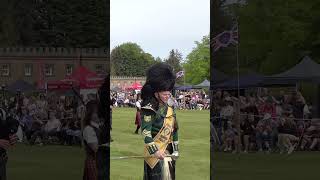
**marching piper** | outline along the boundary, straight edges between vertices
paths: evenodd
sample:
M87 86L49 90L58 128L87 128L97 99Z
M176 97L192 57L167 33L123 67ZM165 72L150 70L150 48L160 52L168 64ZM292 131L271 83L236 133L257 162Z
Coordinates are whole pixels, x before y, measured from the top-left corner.
M171 92L173 90L176 78L172 67L164 63L159 63L152 66L147 70L146 77L146 82L141 91L141 96L142 100L141 107L141 129L145 144L144 153L145 158L144 165L144 180L175 180L175 172L176 160L179 156L178 149L178 124L176 120L176 115L172 104L170 100Z

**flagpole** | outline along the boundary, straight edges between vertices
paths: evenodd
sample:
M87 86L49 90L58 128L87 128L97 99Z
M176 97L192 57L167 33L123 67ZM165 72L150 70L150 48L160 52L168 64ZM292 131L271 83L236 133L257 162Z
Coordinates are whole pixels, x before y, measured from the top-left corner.
M185 88L185 69L183 69L183 74L184 80L184 84L183 84Z
M237 33L238 39L238 43L236 43L236 52L237 68L237 92L238 96L237 109L237 122L238 120L237 127L237 131L239 132L238 141L237 153L240 153L241 145L241 136L240 119L240 80L239 76L240 72L239 53L239 45L240 41L239 36L239 27L238 18L236 19Z
M186 88L185 85L185 69L183 69L183 73L184 83L183 84L184 88ZM185 108L186 110L186 99L184 94L183 99ZM185 89L184 91L186 91ZM185 93L186 95L186 92Z
M238 99L240 96L240 80L239 76L240 72L239 73L240 69L239 71L240 67L238 66L240 66L239 59L239 28L238 19L236 19L236 26L238 39L238 43L236 43L236 53L237 69L237 89Z

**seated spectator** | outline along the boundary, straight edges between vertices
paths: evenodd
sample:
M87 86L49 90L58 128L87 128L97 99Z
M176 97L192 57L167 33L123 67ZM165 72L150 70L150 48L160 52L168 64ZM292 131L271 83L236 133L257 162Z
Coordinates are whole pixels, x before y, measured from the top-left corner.
M65 144L70 145L77 143L81 144L81 130L80 123L81 122L72 120L74 121L69 122L65 120L66 121L63 121L60 132L60 136L61 144Z
M53 111L50 111L49 114L49 119L45 125L43 131L44 129L44 135L47 136L56 136L58 132L59 132L61 127L61 123L59 119L56 118L55 113L57 112Z
M240 125L241 131L243 133L241 133L243 141L244 147L244 151L246 154L249 150L250 145L253 146L252 144L253 144L255 138L254 135L255 128L254 121L254 116L253 118L252 114L248 114L245 118L244 121L242 121Z
M21 127L25 135L28 135L28 134L31 130L33 121L33 119L31 115L29 115L28 110L24 107L22 107L21 110L22 110L22 114L20 120ZM27 137L27 139L29 139L28 136Z
M57 119L55 115L55 111L50 111L49 114L49 119L45 125L41 128L34 132L33 137L31 142L34 143L36 139L36 138L40 138L42 144L45 141L49 140L49 137L53 137L54 136L59 137L59 132L61 127L61 123L60 120Z
M291 113L290 115L283 118L282 117L279 127L278 144L279 150L280 148L280 153L282 153L286 151L288 152L288 154L292 153L295 148L295 145L291 144L298 142L299 138L296 135L297 131L297 127L296 124L293 119L293 115Z
M31 145L35 143L37 139L39 133L40 134L41 134L41 130L42 128L43 122L38 119L35 114L29 116L31 116L31 121L32 123L30 131L29 131L26 133L27 139ZM41 145L41 142L40 143Z
M231 151L234 149L232 148L234 145L235 149L238 147L238 134L235 128L232 124L231 122L228 122L227 128L225 132L224 133L223 138L222 136L224 143L225 147L224 150L225 152L230 151Z
M262 153L264 149L268 150L266 151L267 153L271 152L271 135L272 131L271 124L271 115L268 113L266 113L262 120L259 121L257 125L256 132L256 141L258 148L258 150Z
M301 146L301 150L304 150L306 145L307 147L308 145L308 150L313 150L318 146L319 149L320 144L319 140L320 136L320 125L318 125L317 121L312 121L309 127L306 127L305 132L303 136Z
M48 112L47 101L46 102L45 98L44 94L40 94L39 97L39 98L36 102L36 106L38 110L38 114L41 120L42 119L47 119L48 117L47 110Z
M233 102L232 102L230 97L226 97L228 98L225 98L225 101L226 102L222 103L222 107L220 113L222 123L222 127L224 128L225 131L227 129L227 125L229 121L230 123L232 119L234 114Z

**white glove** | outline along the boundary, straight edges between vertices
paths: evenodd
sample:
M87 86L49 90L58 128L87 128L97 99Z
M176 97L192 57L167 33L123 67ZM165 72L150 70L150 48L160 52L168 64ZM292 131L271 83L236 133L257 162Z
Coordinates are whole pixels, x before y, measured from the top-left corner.
M177 151L179 151L178 146L179 142L178 141L174 141L172 144L173 148L172 158L173 160L177 160L179 156L179 152Z
M178 151L174 151L171 155L173 160L175 160L176 161L179 157L179 152Z

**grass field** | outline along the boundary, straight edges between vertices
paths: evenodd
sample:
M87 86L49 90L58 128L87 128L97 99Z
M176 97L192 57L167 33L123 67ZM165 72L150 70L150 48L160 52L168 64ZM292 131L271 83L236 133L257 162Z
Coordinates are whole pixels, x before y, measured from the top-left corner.
M216 152L213 158L213 174L215 180L313 180L320 179L319 165L320 161L320 156L319 152L295 152L291 155L269 154L261 154L257 153L249 154L232 154L228 153Z
M209 180L210 172L209 129L209 111L177 111L177 117L179 124L180 132L179 130L180 157L177 163L177 173L176 171L177 180ZM135 126L134 122L135 114L135 109L119 108L115 108L113 112L113 126L112 137L115 141L111 143L111 156L115 157L118 156L122 156L143 155L143 140L141 135L134 134ZM123 160L111 160L111 180L142 180L143 172L143 159L127 159Z
M215 152L212 159L214 180L317 180L320 176L319 166L320 160L320 152L295 152L291 155L269 154L261 154L257 153L247 154L234 154ZM8 180L54 180L58 179L63 180L81 180L83 171L84 151L80 147L60 146L31 146L20 144L9 151L8 176ZM180 158L177 163L177 180L209 180L210 155L209 150L209 111L178 111L177 115L180 126ZM135 129L134 121L135 113L134 109L121 108L113 110L113 129L112 136L115 141L111 143L111 156L115 157L118 156L142 155L143 140L141 136L133 133ZM143 159L127 159L125 160L111 160L111 180L142 180L143 170Z
M82 180L84 158L85 158L83 149L79 147L61 146L55 146L51 145L45 146L37 146L39 145L32 146L21 144L17 144L17 146L9 151L8 172L8 180L71 180Z

